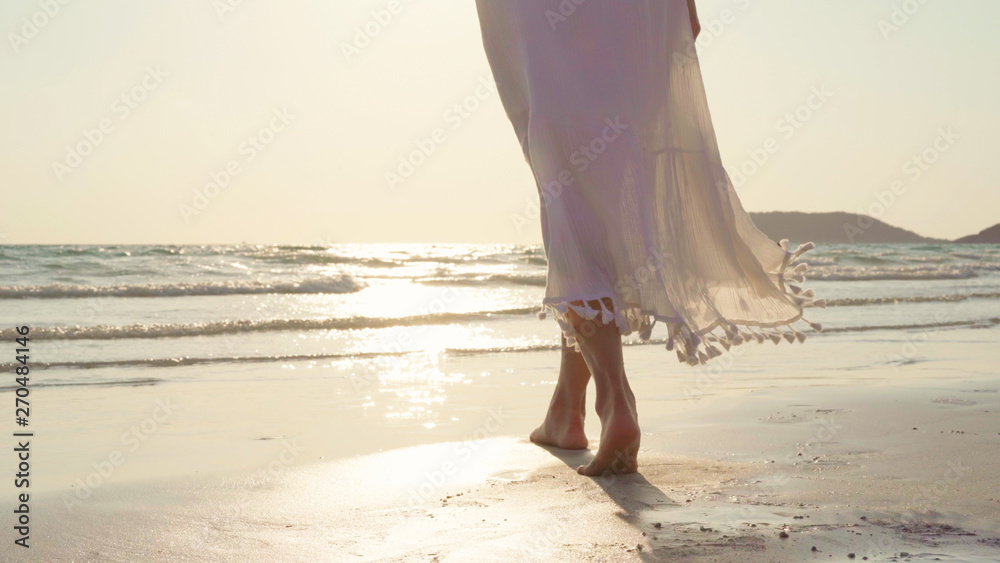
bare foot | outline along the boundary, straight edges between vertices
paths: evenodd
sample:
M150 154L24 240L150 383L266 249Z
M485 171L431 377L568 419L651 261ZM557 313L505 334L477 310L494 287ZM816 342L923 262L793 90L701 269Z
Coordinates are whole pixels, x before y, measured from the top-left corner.
M543 423L530 434L530 440L537 444L553 446L564 449L588 449L588 440L584 431L584 418L583 409L567 408L551 405Z
M579 474L587 476L597 476L611 473L615 474L634 473L638 470L637 457L640 443L641 433L638 425L634 402L630 401L621 404L614 408L607 408L605 416L601 416L602 424L602 434L598 450L594 458L589 464L576 468Z

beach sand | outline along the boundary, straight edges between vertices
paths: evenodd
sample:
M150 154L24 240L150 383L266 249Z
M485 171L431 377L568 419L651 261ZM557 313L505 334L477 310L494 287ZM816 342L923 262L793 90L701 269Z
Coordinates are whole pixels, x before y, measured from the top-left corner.
M590 479L574 473L592 454L539 448L524 438L540 420L554 381L559 356L552 351L436 357L438 378L420 383L379 379L377 371L314 362L185 368L191 377L172 375L172 382L132 386L40 387L34 390L30 549L4 547L2 559L14 561L511 561L849 561L951 561L1000 561L1000 352L992 329L939 331L921 341L920 360L899 365L867 361L905 344L910 335L897 333L860 341L833 334L813 338L803 347L750 346L707 370L677 365L661 346L630 346L625 350L643 432L639 474ZM586 425L594 449L600 423L591 410ZM0 508L11 515L14 489L7 484Z

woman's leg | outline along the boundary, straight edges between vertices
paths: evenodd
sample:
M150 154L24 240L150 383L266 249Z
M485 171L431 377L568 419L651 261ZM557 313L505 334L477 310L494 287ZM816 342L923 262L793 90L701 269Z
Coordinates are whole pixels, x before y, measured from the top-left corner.
M599 448L594 458L588 465L579 467L577 472L583 475L600 475L608 472L617 473L635 473L638 467L637 456L641 437L634 394L630 388L625 372L620 331L614 323L602 324L585 320L574 313L570 315L575 327L583 358L596 383L596 409L602 424L601 438Z
M591 375L583 356L572 347L567 346L565 337L562 337L562 356L559 377L544 423L530 434L530 440L536 443L550 445L566 449L586 449L589 443L584 432L584 420L586 409L586 391Z

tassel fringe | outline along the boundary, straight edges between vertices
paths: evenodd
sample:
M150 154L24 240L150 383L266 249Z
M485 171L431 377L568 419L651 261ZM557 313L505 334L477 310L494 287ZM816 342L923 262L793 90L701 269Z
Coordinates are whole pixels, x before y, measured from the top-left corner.
M727 351L734 346L753 341L760 343L770 340L776 345L783 341L804 343L808 334L797 329L790 323L784 325L788 330L784 330L778 326L739 326L723 319L708 330L696 333L682 320L658 318L644 312L638 307L620 307L611 296L603 298L588 300L559 301L546 303L538 314L539 319L546 319L546 309L550 310L560 326L569 345L580 351L576 330L568 315L571 310L584 319L604 325L614 322L624 337L637 332L641 341L649 341L653 327L658 320L666 323L668 332L666 350L675 352L679 361L693 366L703 364L716 357L723 355L721 348ZM826 299L816 299L814 291L789 282L804 283L809 264L801 263L788 270L791 264L806 252L815 249L815 244L811 242L800 245L793 253L789 249L789 241L785 238L779 244L786 254L783 264L775 275L789 300L795 303L800 310L805 307L826 307ZM792 323L801 321L809 326L813 332L820 333L824 330L821 324L800 318ZM607 306L605 299L613 302L612 308ZM596 302L598 307L590 305Z

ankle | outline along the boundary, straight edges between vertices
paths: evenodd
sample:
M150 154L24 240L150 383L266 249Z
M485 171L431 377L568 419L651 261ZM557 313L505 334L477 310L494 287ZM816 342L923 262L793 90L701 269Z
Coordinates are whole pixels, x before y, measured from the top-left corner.
M583 417L583 410L581 407L581 401L577 400L573 400L553 399L549 406L547 417L563 420L575 421L578 419L582 421Z
M635 408L634 400L623 392L598 396L595 406L598 414L602 420L625 413L632 413Z
M580 388L558 385L553 394L550 404L550 408L557 408L565 410L570 410L579 407L585 403L586 387Z

